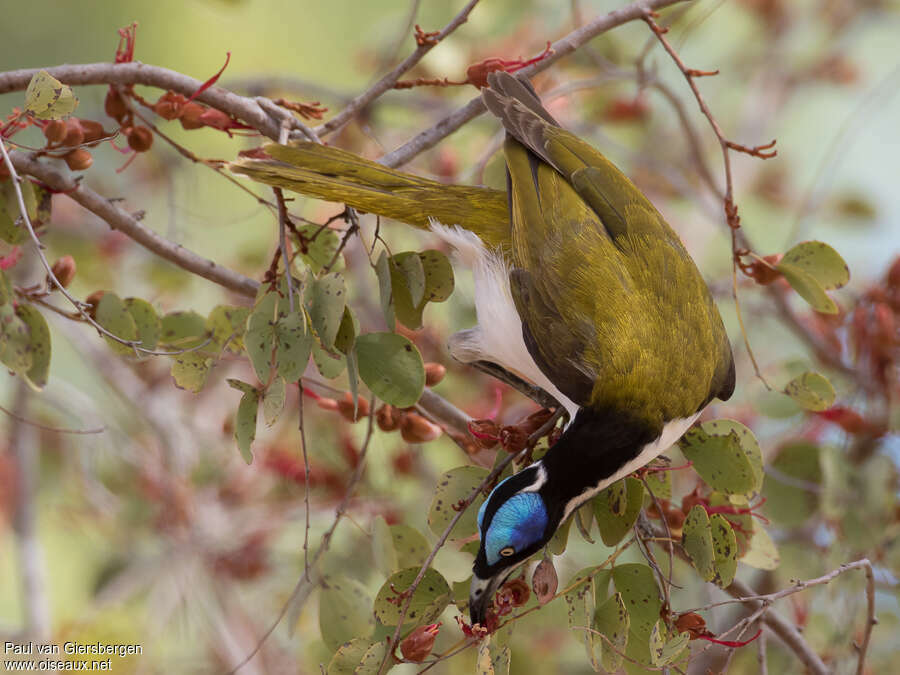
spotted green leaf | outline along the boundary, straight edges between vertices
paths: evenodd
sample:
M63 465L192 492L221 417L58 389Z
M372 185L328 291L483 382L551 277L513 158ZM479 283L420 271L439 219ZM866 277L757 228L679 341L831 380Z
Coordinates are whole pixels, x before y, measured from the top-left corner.
M450 603L451 597L450 587L444 578L435 570L429 567L412 596L412 600L404 624L409 627L434 621ZM411 567L399 571L391 575L380 589L374 603L374 612L377 619L386 626L396 626L400 619L401 610L405 602L397 602L397 593L407 592L421 568Z
M599 493L593 500L593 508L603 543L608 546L613 546L617 544L624 538L634 525L639 515L643 502L644 489L641 481L629 476L609 486Z
M746 494L758 490L760 472L742 446L742 434L731 425L712 427L713 422L706 422L698 428L691 429L679 440L679 447L687 459L691 461L695 470L706 483L715 490L731 494Z
M593 574L596 568L585 568L574 575L565 588L569 588L576 584L564 596L567 607L568 627L574 631L576 638L584 644L590 662L594 663L597 659L594 636L590 630L593 626L595 607L595 594L593 582Z
M778 270L798 294L817 312L829 314L835 314L839 311L836 303L829 297L814 276L795 264L782 262L777 265Z
M699 505L694 505L685 519L682 536L682 546L689 557L698 574L706 581L710 581L714 578L716 570L712 536L709 517L703 506Z
M740 559L742 563L757 569L768 570L774 570L780 565L780 555L776 545L767 532L759 523L753 524L753 531L748 545L748 549Z
M451 470L441 476L435 489L428 515L428 525L433 533L440 536L458 512L454 507L457 503L466 498L482 483L489 473L487 469L473 466L463 466ZM451 531L449 539L459 539L468 537L476 533L477 529L476 519L477 511L484 499L483 495L479 494L475 501L466 510Z
M181 353L172 357L173 362L170 372L177 387L196 393L202 390L207 380L210 371L214 363L214 359L198 350Z
M359 323L349 306L345 306L340 324L335 339L334 346L337 351L346 355L351 351L359 331Z
M29 237L27 228L21 216L21 211L14 186L11 180L0 181L0 239L10 244L17 245L26 241ZM28 181L24 181L20 186L27 213L33 225L36 223L37 205L34 185Z
M251 310L247 307L223 305L217 305L207 317L206 330L212 337L213 342L219 350L223 349L238 355L243 349L244 344L243 339L246 330L248 318Z
M391 535L397 556L397 567L402 568L421 566L430 552L430 547L423 534L416 529L406 525L398 524L390 526Z
M720 514L713 514L709 519L715 563L715 575L714 580L716 584L723 588L729 587L734 578L737 567L737 558L738 550L736 537L733 529L727 519Z
M10 370L18 374L25 374L31 369L33 362L33 356L31 348L31 332L27 323L19 315L19 309L13 310L11 302L0 308L0 362Z
M333 379L339 376L344 370L346 363L346 359L343 355L330 353L322 348L316 340L312 341L312 356L318 370L322 376L328 379Z
M115 293L105 292L99 302L95 312L95 320L105 329L122 340L131 341L136 340L138 336L136 324L127 306ZM106 337L107 342L114 351L121 354L134 354L134 349L110 338Z
M308 363L314 339L313 335L307 330L307 324L302 309L298 309L294 312L280 317L274 326L275 340L275 363L278 374L289 382L295 382L300 379L305 370Z
M338 249L340 241L337 233L333 230L315 225L308 224L297 227L298 232L302 234L302 240L298 240L298 246L300 257L315 274L321 272L324 267L330 263Z
M386 576L400 568L397 552L395 548L390 526L381 515L375 517L372 523L372 547L373 559L376 569Z
M25 96L25 110L40 119L59 119L68 115L74 111L78 104L78 100L69 86L62 83L51 75L45 70L41 70L32 77L26 89Z
M283 411L286 398L286 383L284 378L280 377L275 377L263 393L262 400L264 419L267 426L273 425Z
M234 435L240 451L245 461L250 464L253 458L251 450L251 445L256 436L259 395L257 390L253 389L243 394L236 413ZM231 381L228 382L234 386Z
M652 499L651 494L658 499L663 499L670 500L672 497L672 471L664 470L648 472L644 479L649 493L645 496L649 499L648 503L652 503Z
M323 347L327 349L332 349L343 316L346 299L345 284L343 276L339 274L329 274L319 279L311 278L305 288L305 300L312 326Z
M787 264L794 265L808 274L825 290L832 290L844 286L850 279L849 267L839 253L829 245L819 241L808 241L797 244L785 253L779 264Z
M176 311L164 315L161 320L161 326L160 343L173 350L197 347L207 340L206 319L195 311Z
M275 331L274 327L278 300L278 293L271 292L264 295L257 303L247 320L247 327L244 339L245 343L245 348L258 379L262 382L268 382L272 366L273 350L275 346Z
M835 390L826 377L816 372L808 371L788 382L783 391L796 402L805 409L820 412L825 410L833 405L835 398Z
M627 645L630 622L630 618L621 593L616 592L598 606L594 614L593 625L594 630L603 635L606 639L600 637L596 638L601 644L601 655L600 664L607 673L614 673L620 669L624 660L622 655L625 651Z
M385 320L385 324L388 329L393 329L395 324L395 314L392 294L391 271L391 267L387 253L382 251L375 265L375 270L379 285L379 296L382 312Z
M654 626L649 639L650 657L653 666L660 667L673 663L681 654L690 641L690 634L685 632L668 639L668 632L663 622L659 620Z
M356 637L370 637L375 627L374 618L369 608L372 601L365 586L354 579L341 575L324 575L321 579L321 589L319 599L319 626L323 641L331 650L336 650L345 642Z
M450 296L454 288L454 279L451 265L443 253L433 250L428 250L420 253L406 252L395 255L391 259L390 279L396 316L404 325L412 329L422 328L422 312L428 302L442 302ZM421 264L424 283L419 294L418 264L413 261L416 257Z
M556 531L550 540L547 545L548 550L554 555L561 555L566 549L572 523L572 519L568 518L564 522Z
M386 403L402 408L414 405L424 389L425 379L424 365L418 350L406 337L393 333L369 333L357 337L356 350L360 377L374 395Z
M386 650L385 644L366 637L357 637L341 645L337 650L329 663L326 671L327 675L376 675Z
M650 568L646 565L638 563L629 563L615 566L612 575L616 590L621 594L630 618L630 634L637 637L644 645L649 638L651 630L658 619L661 605L661 601L656 581Z
M46 384L48 379L51 356L51 337L48 325L45 318L33 305L22 303L16 309L16 315L29 329L29 350L31 354L31 364L29 368L24 374L26 381L36 390L41 390Z
M124 299L124 303L135 324L139 346L148 350L155 350L158 344L162 330L161 320L153 306L145 300L139 298L132 297Z

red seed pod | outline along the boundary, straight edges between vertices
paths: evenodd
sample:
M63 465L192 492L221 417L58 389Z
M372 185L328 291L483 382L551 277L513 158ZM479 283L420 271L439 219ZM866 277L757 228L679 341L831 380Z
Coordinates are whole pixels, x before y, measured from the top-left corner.
M426 659L431 653L441 624L437 623L426 626L421 626L417 628L401 642L400 647L401 653L406 660L411 662L420 663Z
M647 119L649 112L649 106L644 98L640 97L617 98L609 104L604 112L605 119L612 122L618 122L641 121Z
M146 127L139 126L132 127L125 131L129 146L136 152L146 152L152 146L153 140L152 132Z
M523 606L530 598L531 590L523 578L516 578L506 581L498 592L495 602L499 610L499 613L505 613L502 609Z
M67 126L65 121L61 120L52 120L44 127L43 132L47 141L51 144L57 145L62 143L67 133Z
M55 261L51 268L54 275L59 282L64 287L68 287L76 273L76 264L72 255L65 255Z
M206 108L198 119L203 125L217 129L222 130L233 128L234 122L228 114L213 108Z
M466 72L468 82L479 88L483 88L487 86L487 75L491 72L501 70L505 70L505 64L503 60L499 58L493 57L472 65L468 67Z
M182 125L185 130L191 130L200 128L206 125L200 120L206 110L205 106L192 102L183 105L179 118Z
M357 398L357 403L354 415L354 408L353 397L349 392L345 392L343 400L337 401L337 407L343 417L350 422L355 422L369 416L369 404L367 400L363 398Z
M80 122L77 118L69 118L66 122L66 134L63 140L63 145L68 146L78 146L84 142L84 131Z
M394 472L399 475L410 475L413 473L413 469L416 457L416 454L410 450L406 450L398 453L392 457L391 461Z
M104 129L101 123L92 120L80 119L80 123L84 134L84 142L89 143L100 140L102 138L109 135Z
M866 431L869 425L861 415L852 409L841 406L833 406L833 407L818 414L825 419L836 424L850 434L857 434Z
M187 100L184 96L171 91L162 95L153 106L154 113L167 120L173 120L180 117L184 106Z
M93 160L90 152L82 148L77 148L68 152L63 158L66 162L69 168L74 171L82 171L88 169L92 164Z
M691 641L708 633L704 618L700 615L694 612L688 612L677 617L675 621L675 627L678 632L689 632Z
M468 422L468 430L475 439L481 448L488 449L495 447L500 440L500 427L492 419L479 419Z
M397 430L400 426L401 420L403 415L399 410L387 404L384 404L376 410L376 422L378 426L382 431L389 432Z
M91 294L85 299L85 303L88 307L87 308L88 313L92 318L96 319L96 309L105 292L104 290L98 290Z
M111 86L107 93L104 104L104 109L107 115L115 120L120 121L124 118L129 111L128 107L116 89Z
M446 368L441 364L434 362L425 363L424 370L425 368L425 381L427 386L431 387L441 382L446 374Z
M438 438L442 433L442 429L416 413L408 412L403 415L400 428L402 438L409 443L424 443Z
M546 558L538 564L534 571L532 579L532 588L539 603L543 605L550 601L555 595L558 588L558 576L551 559Z
M338 410L338 401L334 399L326 397L319 397L315 399L315 401L317 406L322 409L332 411Z
M503 426L500 432L500 442L505 451L511 453L518 453L526 447L529 437L528 431L517 425Z

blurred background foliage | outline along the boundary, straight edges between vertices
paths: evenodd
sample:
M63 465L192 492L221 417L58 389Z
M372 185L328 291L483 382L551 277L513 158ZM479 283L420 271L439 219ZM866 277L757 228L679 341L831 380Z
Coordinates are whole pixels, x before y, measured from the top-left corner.
M715 403L707 416L738 418L757 432L768 467L763 495L782 563L766 573L740 566L738 575L759 592L770 592L866 555L876 564L878 625L869 654L870 673L892 670L898 614L898 461L897 412L896 364L882 393L863 390L857 379L875 378L849 327L854 306L871 300L873 286L891 292L885 274L900 251L900 159L900 69L896 38L900 29L900 4L894 0L702 0L663 16L675 19L670 37L689 66L722 70L699 85L729 138L752 145L778 138L777 160L734 156L736 196L747 234L760 254L779 253L805 238L826 241L842 253L852 269L851 284L834 295L844 312L830 325L792 296L789 303L808 330L829 339L857 376L822 367L807 343L786 327L769 296L747 279L740 280L747 333L765 376L782 387L794 374L815 366L832 376L840 404L880 427L878 434L855 431L800 409L756 380L737 326L731 295L730 242L717 200L702 183L672 105L653 87L638 92L634 63L645 47L647 71L678 96L700 133L702 150L717 183L721 183L720 152L681 77L639 21L607 33L536 79L547 104L564 125L593 142L645 190L683 239L712 287L728 325L738 364L738 394L726 404ZM11 526L17 495L16 472L5 446L14 436L38 453L35 503L51 638L142 643L145 655L117 661L115 672L223 672L247 655L277 615L303 569L304 489L295 418L285 415L274 427L260 430L252 466L244 464L234 446L231 421L239 398L224 378L250 376L250 365L237 358L221 363L200 395L175 389L164 357L133 364L114 356L90 329L48 314L55 344L50 383L40 396L23 393L14 377L0 378L0 402L50 426L107 428L98 435L61 434L22 425L4 414L0 426L0 632L11 636L32 618L24 602L20 545ZM296 2L267 0L37 1L6 7L0 27L1 70L112 60L119 27L138 21L136 59L206 80L232 55L219 84L234 91L321 102L333 112L414 47L409 23L437 30L462 3L399 0ZM261 277L277 244L275 222L251 197L159 142L119 174L125 157L107 144L97 149L86 184L145 216L142 222L170 239L256 279ZM425 509L440 473L470 461L448 437L418 445L376 430L363 482L332 542L324 568L355 579L372 599L385 578L372 564L372 533L377 517L428 533ZM50 260L70 253L79 267L71 289L81 299L99 288L145 298L162 311L195 310L205 315L217 304L245 302L148 254L70 201L57 198L45 240ZM584 0L482 0L467 24L429 54L412 76L462 79L468 65L484 58L531 56L575 26L622 3ZM425 358L449 368L436 390L474 417L485 417L501 399L498 421L515 421L534 405L450 360L444 345L449 332L474 324L470 279L460 274L451 300L426 310L424 329L411 335ZM471 86L390 92L329 142L370 157L389 151L475 95ZM865 602L861 574L784 600L780 608L839 673L852 671ZM366 429L308 403L305 410L310 457L312 546L331 523ZM583 649L565 627L565 604L558 601L520 621L512 638L512 673L589 671ZM482 116L405 168L448 181L501 184L497 124ZM280 626L244 672L316 672L332 651L321 636L315 594L291 626ZM201 157L231 159L260 139L163 123L166 131ZM352 304L365 326L372 324L378 292L359 245L349 245L344 256ZM573 533L567 555L556 562L561 579L611 553L602 543L589 544ZM382 230L395 251L434 247L433 238L388 222ZM434 563L450 582L468 578L471 556L445 546ZM78 87L79 116L103 121L104 87ZM716 589L690 585L673 596L675 607L686 608L721 599ZM793 656L773 639L768 642L770 672L801 672ZM291 210L319 222L341 211L339 205L297 200ZM436 667L435 672L471 672L476 654L473 649ZM757 672L755 648L747 647L731 658L731 672ZM459 640L450 608L435 649L443 650ZM722 668L725 650L699 655L696 668ZM707 624L733 625L733 608L708 612ZM17 267L16 283L40 281L41 269ZM0 96L3 114L22 104L21 92ZM40 146L40 133L30 129L15 140ZM676 475L675 494L689 493L694 485ZM362 226L370 239L375 222L367 217ZM288 409L296 410L296 391L290 391ZM138 87L152 101L161 93Z

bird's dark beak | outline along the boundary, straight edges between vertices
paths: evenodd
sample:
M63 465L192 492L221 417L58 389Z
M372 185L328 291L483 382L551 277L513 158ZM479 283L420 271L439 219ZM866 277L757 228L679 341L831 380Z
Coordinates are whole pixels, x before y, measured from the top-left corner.
M506 575L501 574L496 576L485 579L473 575L470 586L469 605L470 616L472 624L480 624L485 627L487 611L492 605L494 595L496 591L502 583Z

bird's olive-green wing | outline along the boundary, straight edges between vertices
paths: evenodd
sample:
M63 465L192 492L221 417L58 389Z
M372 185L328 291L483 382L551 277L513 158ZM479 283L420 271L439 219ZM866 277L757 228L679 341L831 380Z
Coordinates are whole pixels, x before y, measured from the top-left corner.
M559 128L545 112L541 114L536 96L514 77L499 73L490 78L484 101L510 132L505 148L510 180L512 220L511 283L529 350L544 373L568 396L581 405L645 411L649 423L660 425L665 420L692 415L713 396L728 397L733 386L732 355L721 319L702 277L679 239L641 192L603 155L573 135Z
M395 219L422 228L427 228L431 217L446 225L459 225L476 233L489 246L500 248L509 243L509 218L506 194L498 190L474 186L449 185L392 169L344 150L300 140L287 145L272 143L264 145L261 153L243 157L228 165L230 170L266 184L329 201L344 203L364 211Z

